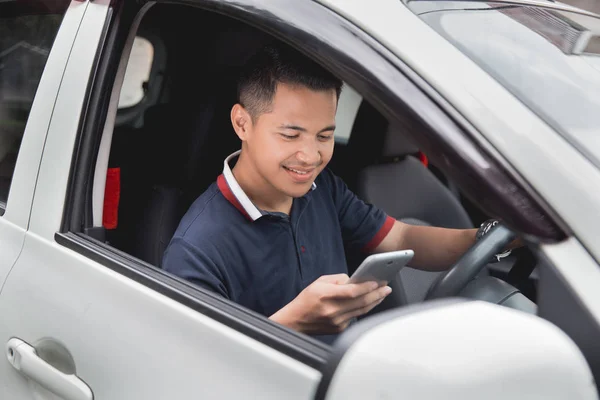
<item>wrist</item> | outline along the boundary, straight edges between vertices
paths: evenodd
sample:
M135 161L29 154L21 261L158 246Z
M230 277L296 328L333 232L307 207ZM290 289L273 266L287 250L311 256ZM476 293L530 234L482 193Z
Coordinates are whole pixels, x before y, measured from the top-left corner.
M497 225L498 225L500 221L495 219L490 219L483 222L478 229L476 233L476 241L480 240L490 231Z
M296 322L296 319L292 317L287 305L270 316L269 319L277 323L287 327L296 331L301 331L300 328Z
M495 219L491 219L483 222L480 226L476 233L475 241L479 241L499 224L500 224L500 221ZM506 257L511 254L512 248L509 244L509 246L499 253L495 255L493 259L489 262L499 262L502 258Z

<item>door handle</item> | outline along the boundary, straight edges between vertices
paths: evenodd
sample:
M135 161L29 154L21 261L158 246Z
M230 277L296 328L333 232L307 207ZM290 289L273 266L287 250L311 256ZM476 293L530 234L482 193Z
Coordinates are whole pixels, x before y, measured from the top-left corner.
M6 348L8 360L13 367L22 374L56 395L68 400L93 400L93 393L86 383L73 374L66 374L60 371L39 357L35 349L25 342L17 338L13 338L8 341Z

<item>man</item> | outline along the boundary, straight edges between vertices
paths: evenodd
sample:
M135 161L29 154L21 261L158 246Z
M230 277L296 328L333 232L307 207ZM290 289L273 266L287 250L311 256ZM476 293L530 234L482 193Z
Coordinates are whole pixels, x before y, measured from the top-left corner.
M331 334L343 331L352 319L366 313L379 304L392 291L385 283L367 282L359 284L348 284L344 245L375 253L406 249L414 249L413 267L429 270L444 270L453 264L475 241L477 230L458 230L408 225L393 219L372 205L367 205L350 192L342 181L325 168L332 157L334 145L335 116L342 83L322 68L291 49L267 47L257 53L247 64L239 82L239 102L231 109L231 122L242 143L241 151L233 154L225 160L223 173L211 187L196 200L182 220L165 254L163 265L166 270L219 294L295 330L309 334Z

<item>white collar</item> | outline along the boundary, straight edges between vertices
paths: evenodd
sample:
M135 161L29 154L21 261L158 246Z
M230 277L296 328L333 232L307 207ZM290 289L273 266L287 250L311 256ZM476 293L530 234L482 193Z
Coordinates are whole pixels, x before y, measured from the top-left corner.
M263 214L254 204L240 186L233 174L229 163L242 152L238 150L227 157L224 161L223 175L230 189L233 194L250 218L254 221L261 217ZM317 185L313 182L312 185L311 190L315 190Z

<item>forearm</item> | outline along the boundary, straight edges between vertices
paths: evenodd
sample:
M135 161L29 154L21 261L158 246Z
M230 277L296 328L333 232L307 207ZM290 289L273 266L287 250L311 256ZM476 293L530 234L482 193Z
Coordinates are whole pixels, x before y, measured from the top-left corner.
M424 226L404 225L402 239L398 246L399 249L410 249L414 250L415 255L409 266L423 270L436 271L446 270L456 262L475 242L477 229L450 229Z
M297 331L301 331L300 327L295 318L291 317L289 310L285 307L272 314L269 319L282 325Z

